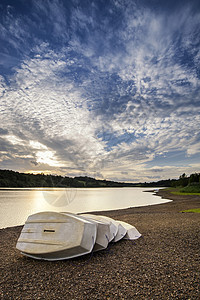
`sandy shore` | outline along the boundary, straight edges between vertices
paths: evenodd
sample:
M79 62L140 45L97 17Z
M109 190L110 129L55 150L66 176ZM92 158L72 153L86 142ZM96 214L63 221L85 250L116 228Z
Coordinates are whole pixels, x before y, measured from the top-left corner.
M103 251L70 260L54 262L39 261L24 257L15 247L22 226L14 227L0 230L1 281L0 293L2 299L130 299L199 299L200 289L200 214L188 213L181 213L182 210L200 207L200 196L175 196L160 190L159 195L175 201L159 205L105 212L103 214L133 224L143 236L134 242L123 240L115 244L111 244L109 248Z

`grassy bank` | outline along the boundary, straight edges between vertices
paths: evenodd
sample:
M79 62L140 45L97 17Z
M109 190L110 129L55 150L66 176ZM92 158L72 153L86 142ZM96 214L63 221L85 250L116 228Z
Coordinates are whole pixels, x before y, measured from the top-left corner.
M192 209L181 211L184 212L188 212L191 213L189 212L194 213L200 213L200 208L196 208L198 209Z
M164 189L167 191L175 195L200 195L200 192L199 187L195 187L185 186L187 187L182 187L170 188Z

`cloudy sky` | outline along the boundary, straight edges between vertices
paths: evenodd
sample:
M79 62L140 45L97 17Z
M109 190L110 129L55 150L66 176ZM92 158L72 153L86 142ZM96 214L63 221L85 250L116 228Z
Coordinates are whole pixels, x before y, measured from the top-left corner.
M200 2L196 0L93 0L1 0L0 5L0 154L0 168L24 172L40 172L73 176L85 175L113 180L139 182L177 178L183 173L189 174L200 171Z

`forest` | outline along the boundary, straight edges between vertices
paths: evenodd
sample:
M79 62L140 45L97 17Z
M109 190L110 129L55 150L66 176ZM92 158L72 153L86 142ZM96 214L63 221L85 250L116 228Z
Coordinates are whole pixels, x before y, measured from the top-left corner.
M81 188L88 187L114 187L133 186L133 184L117 182L104 180L97 180L93 178L85 176L75 177L74 178L65 176L54 175L34 174L21 173L9 170L0 170L0 187L58 187L62 188L69 187L77 187Z
M62 176L56 175L32 174L26 173L20 173L15 171L9 170L0 170L0 187L8 188L12 188L42 187L58 187L62 188L69 187L85 188L100 187L102 188L107 187L182 187L184 191L184 189L198 189L200 186L200 173L195 173L188 176L185 173L180 176L179 179L171 179L163 180L152 182L136 183L118 182L106 180L101 180L85 176L73 177Z

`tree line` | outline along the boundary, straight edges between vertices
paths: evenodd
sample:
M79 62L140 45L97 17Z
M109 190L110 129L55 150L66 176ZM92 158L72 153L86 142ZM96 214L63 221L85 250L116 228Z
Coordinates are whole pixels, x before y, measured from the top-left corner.
M155 182L131 183L110 181L108 180L100 180L93 178L85 176L73 177L75 178L64 176L54 175L34 174L20 173L15 171L9 170L0 170L0 187L34 187L59 187L63 188L68 187L86 188L99 187L157 187L172 187L181 186L183 187L195 185L200 185L200 173L195 173L188 176L185 173L180 176L179 179L172 179L162 180Z
M74 178L65 176L53 175L37 174L33 174L21 173L10 170L0 170L0 187L19 187L17 188L24 187L22 188L29 187L58 187L62 188L69 187L77 187L81 188L88 187L116 187L133 186L133 184L117 182L105 180L97 180L93 178L85 176L75 177Z
M188 176L184 173L183 173L176 182L176 186L180 186L185 187L189 185L196 185L200 184L200 173L196 173L192 174L189 176Z
M171 186L178 187L183 187L180 190L180 192L187 193L200 193L200 173L194 173L189 176L188 176L184 173L183 173L176 182Z

